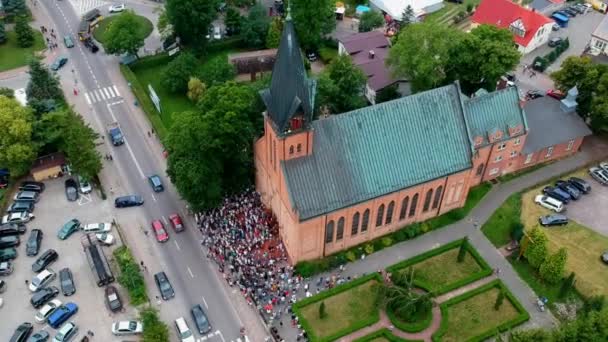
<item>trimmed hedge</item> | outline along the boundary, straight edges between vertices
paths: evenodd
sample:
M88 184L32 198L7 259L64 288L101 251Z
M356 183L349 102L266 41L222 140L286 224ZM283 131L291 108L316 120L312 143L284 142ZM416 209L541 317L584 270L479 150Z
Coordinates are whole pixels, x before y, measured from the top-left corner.
M411 333L417 333L422 331L429 327L432 321L433 317L432 309L428 312L426 317L422 320L418 322L406 322L402 320L395 315L393 311L387 308L385 311L390 320L392 324L400 330Z
M440 295L448 292L478 280L491 275L493 271L492 269L469 242L466 249L482 269L480 271L460 280L444 286L438 289L433 292L434 295ZM460 239L449 243L424 253L418 255L390 266L387 268L387 272L394 273L418 263L448 251L452 249L459 248L464 241L464 239ZM426 282L414 279L414 285L425 290L430 292L432 286Z
M222 51L230 50L234 50L245 47L246 45L243 39L239 36L234 36L232 37L226 38L218 41L214 41L208 44L205 49L205 53L212 53Z
M135 260L129 249L125 246L122 246L114 250L113 255L120 269L120 274L118 277L118 282L127 289L130 298L131 304L135 306L141 304L146 303L148 300L147 292L145 282L138 263Z
M440 307L442 316L440 328L433 334L432 339L435 342L439 342L444 334L445 334L448 327L448 307L456 304L489 290L496 288L500 290L504 293L506 300L507 298L519 313L517 317L500 325L499 326L488 330L466 341L469 342L480 342L497 334L497 333L506 331L530 319L530 315L529 314L505 285L498 279L493 281L480 287L453 298L441 304Z
M351 289L373 280L377 281L381 285L383 280L380 274L376 272L365 276L364 276L322 292L314 296L304 299L293 304L292 309L294 313L298 316L299 322L304 330L308 333L309 342L328 342L336 340L353 332L368 326L374 324L380 320L379 308L375 314L369 317L364 317L358 322L352 326L342 330L330 336L321 338L314 335L314 331L311 325L301 313L302 308Z
M392 334L390 330L385 328L379 330L358 339L354 340L354 342L369 342L374 340L378 338L383 338L391 342L423 342L423 340L409 340L403 339Z

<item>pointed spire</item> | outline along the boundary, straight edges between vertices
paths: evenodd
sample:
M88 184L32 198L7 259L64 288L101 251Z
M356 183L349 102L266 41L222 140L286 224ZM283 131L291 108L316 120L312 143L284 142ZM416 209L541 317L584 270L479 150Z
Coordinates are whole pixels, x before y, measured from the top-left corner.
M292 20L291 11L291 0L288 4L287 10L287 14L285 19L286 21L290 21Z

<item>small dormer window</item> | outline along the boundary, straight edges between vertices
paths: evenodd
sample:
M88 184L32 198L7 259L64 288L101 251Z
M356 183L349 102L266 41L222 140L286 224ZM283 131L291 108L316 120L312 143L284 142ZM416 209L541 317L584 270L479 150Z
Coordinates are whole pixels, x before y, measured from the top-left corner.
M521 19L517 19L512 23L510 24L509 29L512 33L520 37L524 37L526 33L526 29Z

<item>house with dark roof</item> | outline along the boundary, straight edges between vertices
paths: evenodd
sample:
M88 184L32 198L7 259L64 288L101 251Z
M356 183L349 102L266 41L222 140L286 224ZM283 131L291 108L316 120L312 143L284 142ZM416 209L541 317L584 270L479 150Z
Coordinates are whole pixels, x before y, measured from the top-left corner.
M391 74L389 69L385 63L391 43L382 31L369 31L355 34L339 41L338 50L340 55L349 55L354 65L361 69L367 78L367 81L364 93L370 104L376 104L376 96L378 92L398 82Z
M293 24L288 13L269 88L259 92L267 108L264 114L264 135L254 142L255 181L262 200L275 214L280 227L279 231L292 263L325 256L384 235L413 223L423 221L463 206L470 188L480 183L535 164L575 153L583 139L590 132L575 113L577 95L573 92L562 102L547 97L523 103L515 86L490 93L478 91L474 97L463 96L458 82L395 100L324 118L314 119L316 83L306 74Z
M554 21L534 10L525 8L510 0L482 0L471 18L472 23L472 27L485 24L507 29L513 33L513 39L519 50L522 54L526 54L548 42Z

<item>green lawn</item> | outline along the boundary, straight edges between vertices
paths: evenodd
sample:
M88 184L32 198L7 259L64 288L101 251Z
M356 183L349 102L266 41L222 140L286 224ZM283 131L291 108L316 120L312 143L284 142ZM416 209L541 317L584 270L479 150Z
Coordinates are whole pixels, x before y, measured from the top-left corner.
M494 306L497 297L500 290L496 288L491 289L478 294L461 302L451 305L447 307L447 328L441 338L441 342L466 341L479 335L517 317L519 313L515 307L506 296L499 310L495 310Z
M35 52L41 51L46 48L44 39L40 31L34 30L35 41L33 46L28 48L22 48L18 46L16 33L13 31L6 31L7 40L4 44L0 45L0 72L20 67L27 65L29 59L33 56Z
M529 167L520 171L509 173L505 175L498 177L499 182L507 182L509 181L525 175L533 172L544 167L553 163L554 162L546 162Z
M521 206L521 193L515 193L508 198L492 215L489 219L482 227L482 231L495 247L501 247L507 244L511 241L510 232L513 225L520 222Z
M107 39L107 31L110 25L119 15L113 15L106 18L100 22L94 30L93 33L94 38L98 41L103 45ZM137 15L136 17L139 25L139 30L138 32L141 37L145 38L149 36L153 30L153 25L151 21L146 18L142 16Z
M444 1L444 7L438 11L432 13L425 17L424 22L432 22L443 25L447 25L449 26L453 25L453 17L457 15L461 11L466 11L468 4L478 5L481 0L465 0L462 4L458 4L450 2Z
M459 248L454 248L447 251L420 262L413 265L415 279L422 281L432 287L427 290L433 291L468 277L478 272L482 271L482 268L472 256L467 252L463 262L458 263L457 258Z
M357 325L360 322L378 313L376 298L377 282L372 280L317 302L312 303L299 309L301 314L311 326L312 332L316 338L321 339L329 337L339 332ZM323 319L319 319L319 306L323 301L325 304L327 316Z

